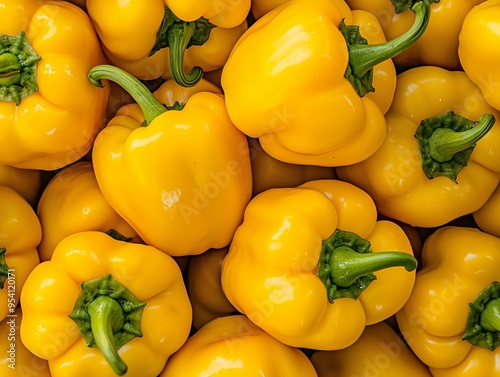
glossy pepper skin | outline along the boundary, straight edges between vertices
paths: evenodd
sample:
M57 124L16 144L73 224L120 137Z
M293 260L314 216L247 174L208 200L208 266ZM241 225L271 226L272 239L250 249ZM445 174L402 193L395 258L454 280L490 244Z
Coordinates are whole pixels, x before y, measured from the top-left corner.
M496 189L483 206L476 211L471 214L473 218L476 226L482 231L497 237L500 237L500 224L497 220L498 213L500 212L500 185L498 185Z
M3 116L0 121L0 163L27 169L44 170L57 170L80 159L90 150L96 135L103 126L109 92L107 88L101 91L88 83L87 74L92 67L105 61L97 36L90 20L85 12L75 5L64 1L8 0L1 3L0 16L3 21L0 30L3 52L0 56L0 64L5 68L0 84L0 112ZM28 58L8 52L17 42L22 44L21 52L29 51ZM20 64L23 68L21 74L15 75Z
M126 221L116 213L103 196L96 179L92 164L88 161L82 161L65 168L57 173L48 184L41 197L37 209L37 214L42 227L42 238L38 250L41 260L45 261L50 259L54 249L62 239L71 234L83 231L98 231L105 232L114 231L132 242L142 242L137 234Z
M388 44L378 42L386 41L380 25L372 14L361 11L354 13L343 0L300 0L287 2L258 19L243 35L234 47L223 69L221 82L225 95L229 115L234 124L249 137L258 138L264 150L274 158L289 163L325 166L344 166L363 160L375 152L385 136L385 122L382 114L389 108L395 86L395 68L390 58L410 44L423 32L428 21L429 5L425 2L419 2L413 9L419 13L413 28L403 37ZM348 38L349 46L343 34L342 19L350 31L358 24L362 40ZM362 35L367 26L370 32ZM326 109L339 109L332 112Z
M284 345L256 326L246 317L242 315L233 315L217 318L208 323L190 337L182 347L169 361L159 377L175 377L179 376L194 377L204 376L209 377L249 377L253 376L272 377L318 377L308 357L298 349Z
M394 64L409 67L425 65L437 66L449 70L460 70L461 66L458 54L459 36L464 19L469 11L484 0L439 0L431 3L431 14L429 23L426 30L416 42L406 50L393 58ZM366 10L376 16L380 23L388 40L395 38L405 32L413 24L415 17L414 13L408 10L397 13L392 0L345 0L352 9ZM406 2L396 0L397 4Z
M236 228L241 222L244 209L250 199L252 188L250 159L246 137L231 122L226 112L224 96L204 90L193 94L181 105L182 109L166 109L161 102L133 77L120 69L115 76L116 67L104 66L93 70L92 77L113 76L113 80L120 81L122 76L133 82L131 91L142 93L136 98L137 103L123 107L98 136L93 151L93 164L98 183L104 196L117 213L131 225L145 243L152 245L173 256L198 255L211 248L222 248L229 244ZM175 99L182 101L184 97Z
M214 70L224 65L232 47L247 28L246 16L249 12L250 0L235 1L227 0L218 1L210 0L179 1L165 0L134 0L125 2L117 0L107 1L87 0L87 11L101 39L105 53L111 63L129 72L140 79L147 80L174 78L180 85L179 76L188 87L196 82L204 71ZM164 30L163 26L167 24L164 20L171 16L178 18L173 26L184 24L183 29L178 31L178 44L173 45L171 40L166 37L169 33L168 28ZM187 34L188 25L196 26L192 40L188 35L184 45L181 36ZM198 33L202 34L205 39L199 40ZM159 39L162 34L164 39Z
M317 372L319 377L339 377L372 376L397 377L403 376L414 377L433 377L426 365L415 356L393 328L383 321L376 324L366 327L359 339L349 347L335 351L318 351L313 353L310 358Z
M267 154L260 145L258 139L250 138L248 140L250 151L252 170L252 177L253 189L252 196L271 188L294 187L311 180L326 179L333 179L336 177L334 169L329 167L306 165L290 164L276 159Z
M36 207L45 185L46 178L43 172L39 170L17 168L9 165L0 164L0 185L8 186L17 192L34 208Z
M430 367L433 377L470 376L500 376L498 361L500 349L491 350L472 344L463 338L469 313L469 304L473 302L480 293L500 276L500 239L470 227L445 226L438 229L427 238L423 251L423 268L418 272L412 294L404 306L396 315L399 327L407 342L419 359ZM490 334L498 340L498 330ZM495 305L497 299L492 301Z
M15 311L5 320L0 322L0 349L2 352L0 358L0 370L3 377L24 377L28 376L35 377L51 377L47 361L40 358L31 353L24 345L19 337L20 329L20 324L23 319L21 308L18 306Z
M132 377L156 377L163 368L167 360L187 339L191 326L191 307L178 265L171 257L151 246L119 241L102 232L88 231L73 234L63 239L55 249L51 260L38 265L29 276L21 295L21 306L24 312L20 335L23 342L30 351L39 357L48 360L52 377L91 376L113 376L125 374ZM116 335L111 337L106 333L107 326ZM124 345L119 346L120 336L127 339ZM87 346L87 340L93 341L92 347ZM85 301L80 301L85 293ZM104 318L98 316L101 312Z
M376 208L370 197L360 189L348 183L336 180L320 180L308 182L296 188L282 188L270 189L258 195L248 204L243 222L236 232L222 267L222 286L228 300L242 313L246 315L257 325L282 342L291 346L320 350L334 350L349 346L360 336L365 326L385 320L400 309L410 294L415 276L416 261L413 257L410 243L404 231L392 221L376 221ZM381 262L375 269L375 264L364 265L361 259L367 256L377 259ZM371 244L371 253L366 254L357 247L367 241ZM346 280L340 279L336 274L342 275ZM349 235L360 236L350 239ZM344 262L348 267L342 269ZM340 261L345 256L348 260Z
M500 15L500 1L494 0L488 0L482 2L468 12L463 22L459 37L458 54L463 69L473 82L479 86L484 97L488 103L496 109L500 110L500 97L499 92L500 70L496 63L500 58L499 50L491 47L497 45L499 41L498 31L496 27L497 22Z
M28 276L31 272L40 262L37 247L41 239L41 226L34 210L22 196L9 187L0 185L0 321L5 319L9 314L13 314L18 304L21 292Z
M488 105L475 84L461 71L449 71L438 67L424 66L407 70L399 75L394 102L386 115L387 127L387 136L378 151L361 163L335 169L339 178L351 182L369 193L375 202L380 213L411 225L429 228L439 226L477 210L486 202L499 182L500 175L500 113ZM430 161L445 173L448 168L456 174L430 177L424 172L420 143L415 136L422 121L430 122L440 116L447 118L450 111L477 124L467 133L459 131L449 134L435 144L444 150L442 163L433 157ZM464 158L468 165L457 171L460 165L455 166L458 158ZM447 120L435 122L443 133L447 128ZM482 121L482 128L477 127L479 119L488 114L494 117L486 117L488 124ZM469 124L463 120L449 121L450 125ZM485 131L491 127L486 134L478 134L479 140L471 137L481 130ZM466 148L459 153L455 147ZM464 139L459 143L450 138Z
M193 311L193 327L197 330L207 323L216 318L233 314L237 311L228 300L223 291L221 283L221 275L222 263L229 250L229 246L219 249L211 249L199 255L190 257L187 266L187 288Z

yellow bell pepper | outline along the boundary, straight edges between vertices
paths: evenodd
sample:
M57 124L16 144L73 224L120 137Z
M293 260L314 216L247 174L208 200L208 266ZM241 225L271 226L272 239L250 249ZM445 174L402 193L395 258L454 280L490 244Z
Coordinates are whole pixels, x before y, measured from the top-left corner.
M106 55L112 64L125 70L140 79L147 80L172 78L182 86L192 86L201 78L204 71L209 71L222 67L225 63L233 46L247 28L246 18L250 8L250 0L189 0L130 0L126 2L119 0L86 0L87 10L101 40Z
M320 166L292 164L283 162L272 157L265 152L260 145L258 139L250 138L248 140L250 151L252 168L253 196L268 189L273 188L294 187L311 180L326 179L331 179L336 178L334 168Z
M26 200L10 187L0 185L0 321L5 319L9 314L13 314L18 304L20 295L26 280L31 271L40 263L37 247L41 239L41 226L35 212Z
M193 327L197 330L207 323L216 318L233 314L237 311L227 299L222 289L221 280L221 273L222 263L229 250L229 246L221 249L211 249L199 255L191 256L188 263L186 272L187 280L187 288L193 310Z
M385 123L383 114L389 107L395 87L395 68L390 58L411 45L425 29L430 12L427 0L417 3L413 8L417 15L414 26L398 39L386 42L380 25L371 13L360 11L354 13L343 0L300 0L288 2L271 11L251 25L235 45L223 69L221 81L229 115L234 124L249 137L258 138L264 150L274 158L289 163L325 166L344 166L363 160L375 152L385 137Z
M252 0L251 5L251 12L254 18L257 20L272 10L285 3L290 0Z
M80 159L90 150L96 135L103 126L109 93L108 89L100 91L88 82L87 75L92 66L106 62L98 38L87 14L76 5L63 1L21 0L6 0L0 8L0 43L2 47L0 58L1 73L0 78L0 163L27 169L44 170L57 170Z
M0 185L4 185L13 189L17 192L34 208L36 207L45 185L46 178L43 171L38 170L17 168L9 165L0 164Z
M98 66L90 72L91 80L108 78L124 86L136 100L137 104L128 105L121 109L98 136L93 149L93 165L98 184L105 198L118 214L125 219L145 242L173 256L197 255L211 248L223 248L229 244L236 228L241 222L246 205L251 198L252 182L248 143L245 136L231 122L227 114L223 95L204 91L192 94L184 104L178 103L168 110L135 78L119 68L110 66Z
M132 242L141 242L136 232L112 208L105 199L98 185L91 161L82 161L60 170L48 184L41 197L36 211L42 227L42 238L38 248L41 261L45 261L50 259L55 248L60 241L67 236L74 233L91 230L105 232L117 233Z
M320 350L333 350L347 347L359 337L366 325L382 321L394 314L402 307L411 292L415 276L416 262L407 236L399 226L389 221L377 221L377 209L370 197L362 190L348 183L336 180L319 180L308 182L296 188L282 188L270 189L258 195L248 204L243 222L236 232L222 266L222 286L227 298L238 311L246 315L257 325L277 339L290 346Z
M379 149L367 159L359 163L335 169L339 178L352 183L369 193L375 202L380 213L411 225L430 228L443 225L459 217L476 211L486 202L495 189L500 179L500 112L489 106L476 86L463 71L449 71L438 67L422 66L405 71L399 75L394 102L386 115L387 127L387 136Z
M412 352L396 332L385 321L366 327L359 339L353 344L345 349L333 351L315 351L310 358L317 372L319 377L355 377L359 376L408 377L433 377L428 369Z
M496 281L500 275L500 239L483 232L476 228L451 226L444 226L432 233L425 242L423 252L423 267L417 274L415 285L410 297L404 306L396 315L397 321L402 334L417 357L430 367L433 377L470 376L500 376L500 366L498 362L500 355L500 348L496 348L500 343L500 318L499 314L500 290Z
M189 335L192 320L191 307L180 270L173 258L151 246L119 241L102 232L89 231L72 234L63 239L55 249L51 260L39 264L28 277L21 295L21 305L24 317L20 329L21 340L32 353L48 361L52 377L96 376L107 377L126 374L127 377L156 377L164 367L169 357L183 345Z
M23 318L21 308L18 306L14 313L10 314L8 318L0 322L0 374L4 377L51 377L47 361L37 357L33 354L25 347L20 338L20 324Z
M500 70L497 63L500 58L500 52L495 47L500 41L497 25L500 14L500 1L496 0L486 0L476 6L468 12L462 24L459 36L458 54L463 69L469 77L480 89L487 102L496 109L500 110L500 91L499 87L500 75Z
M472 8L485 0L428 0L432 3L430 20L426 30L418 40L407 49L392 59L396 65L411 67L425 65L432 65L451 70L460 70L461 66L458 54L459 36L464 18ZM415 14L406 8L410 4L416 1L394 0L345 0L352 9L366 10L376 16L382 27L388 40L396 38L408 30L414 22ZM395 5L399 8L396 11ZM400 6L404 9L399 10Z
M243 315L234 315L215 319L208 323L190 337L177 353L169 360L159 377L217 377L252 377L256 376L275 377L317 377L314 367L303 352L295 348L284 345L256 326Z
M496 237L500 237L500 223L497 219L498 214L500 211L500 183L493 193L481 208L474 212L472 214L475 224L479 229Z

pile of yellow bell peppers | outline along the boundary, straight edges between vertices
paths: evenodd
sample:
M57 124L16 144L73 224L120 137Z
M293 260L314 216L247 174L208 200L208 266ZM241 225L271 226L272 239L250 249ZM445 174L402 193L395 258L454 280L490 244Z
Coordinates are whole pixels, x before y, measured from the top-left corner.
M500 377L500 64L500 0L0 0L0 335L0 377L116 377L380 377Z

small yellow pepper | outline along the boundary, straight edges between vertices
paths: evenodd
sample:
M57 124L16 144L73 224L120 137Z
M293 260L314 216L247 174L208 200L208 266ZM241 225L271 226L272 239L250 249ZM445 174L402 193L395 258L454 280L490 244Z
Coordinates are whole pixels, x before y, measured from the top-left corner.
M256 326L246 317L242 315L234 315L214 319L192 335L176 354L171 357L159 377L230 377L253 377L257 376L268 377L317 377L314 367L304 353L297 349L283 344Z
M120 241L102 232L89 231L72 234L63 239L55 249L51 260L39 264L29 276L21 294L21 305L24 315L20 331L21 340L32 353L48 361L52 377L98 376L111 377L124 374L128 377L156 377L164 367L169 357L183 345L189 335L192 320L191 307L180 269L173 258L151 246Z
M4 185L13 189L17 192L35 209L44 188L46 179L43 172L39 170L23 169L18 168L8 165L0 164L0 185Z
M339 178L350 182L368 192L375 202L380 213L411 225L430 228L443 225L459 217L476 211L486 202L495 189L500 179L500 113L487 103L477 87L463 71L449 71L435 66L422 66L405 71L399 75L394 99L391 108L386 115L387 135L379 149L363 162L335 169Z
M130 74L114 66L98 66L90 72L92 81L107 77L125 87L138 103L124 106L98 136L93 149L93 165L98 184L105 198L114 210L131 225L143 241L173 256L197 255L211 248L223 248L229 244L236 228L241 222L246 205L251 198L252 176L247 138L231 122L227 114L224 97L220 94L202 90L214 86L207 83L198 87L201 92L176 98L174 105L165 107L149 90Z
M19 194L9 187L0 185L0 321L5 319L9 314L13 314L17 306L25 282L29 274L40 262L37 247L41 239L41 226L37 216L30 204Z
M112 64L125 70L140 79L147 80L172 78L182 86L192 86L201 78L204 71L209 71L222 67L225 63L233 46L247 28L246 18L250 8L250 0L189 0L130 0L126 2L119 0L87 0L86 4L88 13L101 39L104 51Z
M258 139L250 138L248 140L249 144L252 168L253 196L268 189L273 188L294 187L311 180L324 179L331 179L335 178L335 172L334 168L309 165L302 165L286 163L272 157L265 152L260 145Z
M500 275L500 239L483 232L476 228L451 226L444 226L432 233L425 242L423 252L423 267L417 274L415 284L410 297L404 306L396 315L397 321L402 334L413 351L420 360L429 366L433 377L444 377L461 376L470 377L483 376L496 377L500 376L500 366L498 362L500 355L500 348L496 348L500 343L500 318L499 314L500 296L500 288L496 282Z
M20 338L20 324L23 318L21 308L18 306L14 313L10 314L8 318L0 322L0 373L2 377L51 377L47 361L40 358L31 353L24 345Z
M247 207L243 222L236 232L222 267L222 286L227 298L238 311L246 315L257 325L282 342L291 346L321 350L334 350L349 346L360 336L365 326L385 320L399 310L410 295L414 281L416 264L408 238L399 226L389 221L377 221L376 207L368 194L351 184L336 180L320 180L308 182L296 188L282 188L270 189L254 197Z
M92 230L104 232L115 232L132 242L142 242L137 234L112 208L105 199L100 190L90 161L82 161L60 170L48 184L41 197L36 211L42 227L42 238L38 248L41 261L49 260L57 244L68 235L78 232Z
M496 237L500 237L500 223L498 220L498 214L500 211L500 183L493 193L481 208L474 212L472 214L475 224L479 229Z
M498 20L500 16L500 0L486 0L477 5L468 12L463 22L459 37L458 53L460 61L464 71L475 84L478 85L484 97L488 103L496 109L500 110L500 91L499 87L500 75L500 70L497 63L500 59L500 53L498 48L496 48L500 41L500 37L498 31Z
M187 278L187 288L193 310L193 327L197 330L207 323L216 318L233 314L237 311L228 300L222 289L221 280L221 275L222 263L229 250L229 246L221 249L211 249L199 255L190 257L186 272Z
M412 9L416 12L415 23L409 31L395 40L386 42L380 25L372 13L361 11L353 12L343 0L298 0L285 3L257 20L237 42L223 68L221 80L229 115L234 124L249 137L258 138L264 150L274 158L288 163L324 166L344 166L363 160L375 152L385 136L385 121L382 115L389 107L395 87L396 72L391 58L412 44L425 29L429 19L430 10L427 1L418 2Z
M318 373L318 377L356 377L360 376L407 377L432 377L427 366L420 361L412 352L396 332L385 321L366 327L359 339L349 347L334 351L317 351L312 354L310 359Z
M104 126L109 89L100 91L88 82L87 75L92 66L106 62L94 28L87 14L77 6L66 1L20 0L6 0L0 8L0 38L2 47L0 55L1 76L0 74L0 163L27 169L42 170L57 170L78 160L89 152L97 134Z
M459 36L464 19L469 11L484 0L428 0L432 3L430 20L426 30L418 40L407 49L392 59L396 65L409 66L431 65L451 70L460 70L461 66L458 54ZM351 8L368 11L377 17L388 40L394 39L408 30L414 22L415 17L414 13L407 9L408 5L416 1L396 0L345 0ZM407 10L396 11L395 5L402 8Z

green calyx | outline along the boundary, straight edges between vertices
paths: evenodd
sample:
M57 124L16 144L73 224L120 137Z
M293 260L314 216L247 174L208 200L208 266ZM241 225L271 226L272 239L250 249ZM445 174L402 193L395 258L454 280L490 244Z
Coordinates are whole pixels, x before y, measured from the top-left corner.
M398 14L404 12L402 11L410 10L413 6L413 5L422 0L390 0L393 5L395 9L395 13ZM431 3L438 3L441 1L439 0L427 0Z
M73 311L69 316L76 324L89 347L98 347L109 364L116 374L121 376L127 372L127 367L117 352L125 344L136 337L142 337L141 326L142 313L146 303L140 301L122 284L109 275L81 283L81 292L75 304Z
M476 346L481 347L493 351L500 345L500 283L495 281L482 291L471 304L469 302L469 311L464 334L461 338Z
M0 289L3 289L9 274L9 268L5 260L5 258L6 248L4 248L6 247L0 248Z
M128 237L126 237L114 229L110 229L105 233L114 239L119 241L128 242L132 242L133 239Z
M18 106L24 98L39 90L36 77L37 73L37 65L41 58L36 53L27 40L24 30L16 36L0 35L0 101L9 102L13 102Z
M476 144L482 137L488 133L495 123L495 118L489 114L482 115L476 123L454 113L453 110L449 112L422 120L416 131L415 136L419 143L422 163L422 168L427 178L432 179L439 176L443 176L447 177L456 183L459 172L466 166Z
M203 70L199 67L194 67L190 73L184 72L184 56L186 49L192 46L198 46L202 45L208 40L211 31L215 26L203 18L190 22L184 21L178 18L169 8L165 7L165 12L164 17L156 38L156 43L151 52L150 56L163 48L169 47L170 51L170 65L172 77L177 84L186 87L194 86L201 78L203 74Z
M360 295L376 277L373 273L377 271L391 267L402 266L408 271L414 271L417 266L417 261L412 255L401 252L372 252L370 242L351 232L336 230L333 235L323 241L321 254L317 270L317 274L326 287L328 299L330 303L339 298L350 298L357 299Z
M426 29L430 18L430 0L421 0L412 5L411 9L416 15L414 23L410 29L398 37L390 41L384 43L371 45L360 35L358 26L352 25L346 26L343 21L340 23L339 28L346 41L349 54L349 60L344 75L351 83L354 88L361 97L365 96L367 93L375 91L372 85L373 67L382 62L396 56L408 48L419 39Z
M98 65L91 69L88 75L89 80L94 86L103 87L102 80L106 79L115 82L128 92L140 107L145 117L146 122L145 126L149 125L155 118L168 110L163 105L141 81L126 71L117 67L110 65Z

